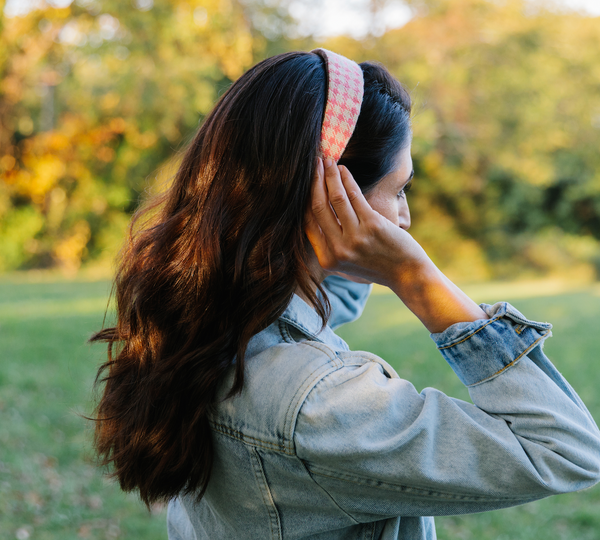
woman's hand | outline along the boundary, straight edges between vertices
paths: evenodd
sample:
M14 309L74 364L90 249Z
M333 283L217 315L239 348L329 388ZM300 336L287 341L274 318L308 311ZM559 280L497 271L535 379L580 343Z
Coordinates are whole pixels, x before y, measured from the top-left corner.
M348 170L328 160L324 163L319 159L312 191L312 198L306 221L306 234L323 269L329 272L340 272L390 287L420 319L431 332L439 332L457 322L487 318L484 312L442 274L411 235L371 208Z
M433 269L433 264L419 244L414 240L410 234L394 224L371 208L347 168L343 166L338 167L329 159L325 164L319 158L312 193L311 207L307 213L306 226L306 233L323 269L330 272L340 272L392 287L405 271L425 271L429 265Z

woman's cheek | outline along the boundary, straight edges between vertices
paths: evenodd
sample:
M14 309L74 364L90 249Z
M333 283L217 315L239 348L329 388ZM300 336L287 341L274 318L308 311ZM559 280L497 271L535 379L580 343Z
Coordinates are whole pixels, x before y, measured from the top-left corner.
M371 193L370 196L366 196L367 201L373 209L393 223L398 224L398 213L396 205L394 204L387 198L382 197L379 193Z

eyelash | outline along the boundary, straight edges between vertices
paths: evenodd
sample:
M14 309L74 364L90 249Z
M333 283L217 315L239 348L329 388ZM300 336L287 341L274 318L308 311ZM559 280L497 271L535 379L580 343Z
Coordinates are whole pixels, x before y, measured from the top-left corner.
M398 198L400 198L406 195L410 190L412 186L412 180L408 181L410 182L407 182L400 192L397 195Z

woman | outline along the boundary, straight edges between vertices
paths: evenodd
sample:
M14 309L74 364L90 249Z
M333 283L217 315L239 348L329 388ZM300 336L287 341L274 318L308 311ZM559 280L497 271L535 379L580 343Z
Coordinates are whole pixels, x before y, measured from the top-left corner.
M411 222L406 196L412 177L409 95L381 66L370 63L356 64L327 50L277 55L258 64L231 86L201 127L186 154L170 190L148 213L158 216L132 234L122 256L116 280L117 326L102 330L91 339L109 342L109 360L100 370L105 386L97 411L96 446L105 463L112 463L123 490L138 490L144 502L169 501L168 528L170 540L242 538L397 539L436 538L432 516L492 510L590 486L600 480L600 433L583 403L542 352L542 343L550 334L550 324L531 322L507 303L477 306L441 273L407 231ZM353 352L331 329L359 316L370 290L369 281L387 285L422 320L446 360L469 390L475 405L456 400L430 388L419 393L383 360L367 352Z

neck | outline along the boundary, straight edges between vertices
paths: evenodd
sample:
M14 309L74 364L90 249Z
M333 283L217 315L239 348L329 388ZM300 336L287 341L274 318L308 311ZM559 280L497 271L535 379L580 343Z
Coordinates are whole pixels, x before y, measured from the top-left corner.
M317 277L319 283L323 283L322 282L328 274L320 265L316 256L311 246L309 250L309 260L307 261L307 265L312 275ZM302 290L298 285L295 290L295 294L299 296L303 300L310 306L314 308L315 307L312 302ZM310 283L311 287L313 293L316 294L317 290L316 284L311 281Z

